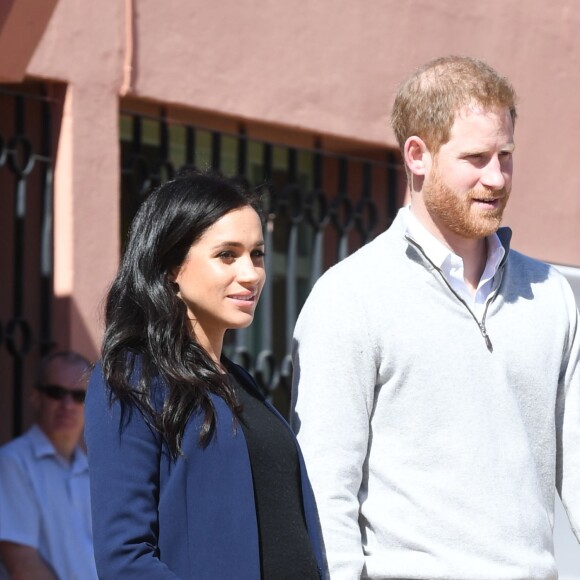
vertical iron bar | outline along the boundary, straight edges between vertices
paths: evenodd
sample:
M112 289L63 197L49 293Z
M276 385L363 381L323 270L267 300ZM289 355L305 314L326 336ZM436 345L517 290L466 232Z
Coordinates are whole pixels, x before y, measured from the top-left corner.
M271 190L267 194L268 197L266 210L266 225L264 234L265 247L266 251L265 258L265 268L267 275L261 298L260 300L263 314L261 322L262 345L265 350L273 351L273 333L272 329L273 313L273 235L275 214L272 210ZM263 148L263 159L264 177L268 184L268 188L271 188L272 162L272 144L266 143Z
M361 198L359 206L359 232L361 236L361 240L362 246L371 240L372 228L366 227L370 225L365 223L365 208L372 207L373 202L371 198L372 184L372 167L370 163L363 163L363 176Z
M219 171L221 168L221 133L215 131L211 133L211 165L212 169Z
M339 165L338 169L339 173L339 177L338 188L341 195L347 193L348 177L348 160L342 156L339 160Z
M47 160L43 167L43 194L41 207L42 217L41 223L40 254L41 258L40 303L40 356L47 354L53 344L52 338L51 305L53 274L53 183L52 156L52 136L51 107L50 103L44 102L42 106L42 129L42 154Z
M297 184L298 180L298 154L296 148L288 148L288 182L291 184Z
M371 198L372 180L372 167L370 163L367 162L363 164L363 172L362 195L363 198Z
M387 189L386 193L387 199L387 225L390 225L393 220L394 219L398 209L397 198L397 194L399 185L398 180L398 165L399 165L397 156L390 151L387 155Z
M23 315L24 295L24 257L26 198L26 186L24 180L24 176L20 175L16 179L15 196L14 262L13 267L13 319L21 319ZM22 431L23 393L23 363L21 353L15 352L13 356L13 435L18 436ZM24 134L25 120L24 101L22 96L16 95L14 102L15 134L18 136ZM18 152L14 152L15 157Z
M242 123L239 127L238 135L237 162L237 175L240 176L248 177L247 173L247 155L248 157L247 149L248 149L247 145L246 130L245 126Z
M322 274L323 268L324 245L323 244L324 240L322 227L318 228L312 225L313 231L313 251L311 275L309 285L311 289ZM324 160L321 152L319 149L314 155L314 190L323 190L323 166Z
M132 126L132 137L133 153L139 153L141 149L142 139L142 119L140 115L133 115L132 117L133 121Z
M292 341L294 325L296 321L297 301L297 265L298 243L298 232L299 224L295 221L291 219L292 209L290 205L291 201L289 198L287 202L289 224L290 224L287 252L286 293L286 353L291 352ZM289 184L297 185L298 178L297 163L297 153L296 149L292 148L288 150L288 178Z
M247 142L245 138L245 129L243 125L240 125L238 134L236 164L236 175L240 177L247 177L246 169L247 157ZM248 340L249 334L249 330L246 328L242 329L237 329L235 332L235 341L236 347L250 350L250 345Z
M195 165L196 136L195 129L191 126L186 126L186 165Z
M130 222L137 212L142 199L143 189L146 180L150 178L149 170L147 168L148 174L147 176L138 176L139 180L138 182L134 174L131 181L132 185L131 198L129 202L130 205L131 219L127 224L127 228ZM141 154L143 133L142 118L140 115L135 114L132 118L132 146L134 155L141 160ZM140 163L139 166L138 171L144 171L145 169L144 164ZM137 169L134 165L133 172ZM142 182L139 178L143 177Z
M168 125L166 117L166 113L164 110L163 113L159 120L159 144L160 142L159 150L160 158L163 162L168 161L169 157L169 132Z
M323 167L322 144L320 140L321 139L317 139L315 145L315 150L313 162L313 182L314 188L321 189L323 184Z
M348 178L348 160L342 156L339 161L339 184L338 188L339 192L339 196L347 196ZM338 261L344 259L348 254L348 232L343 229L339 231L338 254ZM340 215L337 215L338 220L340 220Z

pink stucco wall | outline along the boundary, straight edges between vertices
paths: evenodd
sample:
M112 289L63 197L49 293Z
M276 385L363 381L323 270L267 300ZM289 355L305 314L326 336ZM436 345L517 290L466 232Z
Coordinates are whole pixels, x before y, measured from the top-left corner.
M57 148L55 175L55 323L56 339L59 344L72 346L92 357L96 357L101 331L99 319L103 295L116 267L120 246L118 236L118 194L120 177L118 131L118 94L123 54L123 4L117 1L87 2L80 3L75 0L59 0L26 69L27 76L67 82L63 114ZM34 9L35 0L24 0Z
M580 46L577 39L580 17L575 0L546 4L543 0L471 2L418 0L323 1L302 3L225 0L219 3L142 0L137 3L136 31L140 43L136 54L134 91L147 97L183 103L248 118L257 118L317 132L382 144L396 145L388 124L388 114L395 89L414 67L439 55L453 53L467 54L484 58L513 81L521 96L518 128L515 189L506 220L515 227L514 245L539 258L580 265L580 195L580 171L576 170L574 153L580 122L576 91L580 84Z
M505 221L515 228L514 246L536 257L564 264L580 265L580 195L580 174L576 162L576 142L580 129L580 112L576 94L580 84L580 51L577 35L580 19L575 0L565 0L547 5L543 0L490 0L485 3L420 0L334 0L298 3L257 0L223 0L219 2L172 0L101 0L94 2L59 0L46 18L44 33L34 30L35 47L20 75L67 82L66 106L59 144L56 179L57 221L55 290L58 296L69 298L76 313L67 331L72 342L80 340L94 350L100 331L95 321L97 308L116 265L120 245L117 232L119 168L117 121L119 95L124 81L130 80L127 94L324 135L332 135L369 144L395 145L387 118L395 89L416 65L441 54L458 53L480 56L512 79L520 95L515 186ZM131 76L124 77L126 55L130 55ZM10 0L33 7L39 0Z
M269 0L1 0L0 5L0 82L19 82L28 77L65 83L64 108L58 143L55 182L55 322L59 344L76 348L89 356L96 356L101 330L99 315L103 296L115 270L119 253L119 183L118 102L123 88L131 96L264 123L311 134L339 137L370 145L396 145L388 124L388 114L395 90L412 69L428 59L454 52L481 57L512 79L520 95L514 189L505 221L515 229L514 245L526 253L552 262L580 266L580 172L577 161L577 143L580 132L580 53L578 0L489 0L483 3L455 0L323 0L296 2ZM573 553L574 545L560 552Z

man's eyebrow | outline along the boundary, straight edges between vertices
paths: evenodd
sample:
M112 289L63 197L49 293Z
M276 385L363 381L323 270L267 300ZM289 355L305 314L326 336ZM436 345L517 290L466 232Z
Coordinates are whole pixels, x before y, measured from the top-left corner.
M465 156L485 154L489 153L489 150L485 148L474 147L472 148L467 147L459 152L459 156ZM507 152L512 153L515 149L515 143L509 143L499 148L499 152Z

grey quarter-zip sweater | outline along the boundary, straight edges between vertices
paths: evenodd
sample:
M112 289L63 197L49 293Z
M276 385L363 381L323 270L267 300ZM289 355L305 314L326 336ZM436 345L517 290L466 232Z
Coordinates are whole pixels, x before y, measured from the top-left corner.
M567 281L554 268L509 249L510 229L502 228L497 232L506 250L480 322L452 289L415 241L408 236L400 215L386 232L326 272L318 281L301 312L295 331L294 352L293 421L315 492L331 579L556 580L557 574L552 541L555 489L560 492L575 534L580 539L580 340L576 302Z

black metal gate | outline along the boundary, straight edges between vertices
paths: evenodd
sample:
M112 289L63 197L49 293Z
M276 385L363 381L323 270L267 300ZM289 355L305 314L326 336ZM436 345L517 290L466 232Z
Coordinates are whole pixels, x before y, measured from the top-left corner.
M0 347L0 390L3 408L0 429L0 442L22 432L24 408L24 385L33 383L37 360L51 347L52 247L52 228L53 162L52 153L51 100L47 98L42 84L0 85Z

